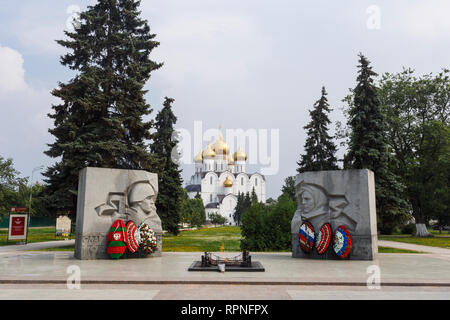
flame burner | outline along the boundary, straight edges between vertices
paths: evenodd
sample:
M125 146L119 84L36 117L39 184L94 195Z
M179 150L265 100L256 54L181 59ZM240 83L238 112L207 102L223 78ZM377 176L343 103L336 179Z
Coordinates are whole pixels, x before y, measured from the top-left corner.
M219 265L225 265L225 271L245 271L264 272L265 270L260 262L256 261L252 262L251 256L250 256L248 251L244 250L242 254L229 258L216 255L210 252L205 252L202 256L200 261L196 261L192 263L188 270L189 271L220 271Z

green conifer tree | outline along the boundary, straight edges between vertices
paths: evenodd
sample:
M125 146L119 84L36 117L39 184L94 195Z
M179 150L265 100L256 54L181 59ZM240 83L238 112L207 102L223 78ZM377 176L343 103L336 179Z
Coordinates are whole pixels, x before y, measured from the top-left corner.
M258 203L258 199L255 189L255 187L253 187L251 195L251 201L252 205L254 203Z
M156 203L157 211L161 219L163 228L176 235L179 231L178 225L180 221L180 205L182 194L182 186L181 171L178 166L173 160L173 155L178 153L176 148L177 142L174 138L174 126L177 120L172 110L171 104L173 103L174 99L166 97L163 107L156 117L155 127L156 131L153 135L153 142L150 149L157 163L153 170L158 173L159 191Z
M66 83L59 83L59 87L51 93L61 99L63 103L53 106L53 111L49 116L54 122L54 128L48 131L56 138L45 153L52 158L60 159L44 173L48 186L49 201L54 209L62 211L75 210L79 170L87 166L130 169L140 169L152 167L153 161L144 140L150 138L151 121L144 121L143 117L148 115L153 111L144 98L144 86L153 71L162 66L149 58L153 49L158 46L146 20L141 19L139 9L140 1L130 0L101 0L80 14L80 25L74 32L64 32L69 39L56 41L61 45L71 51L60 58L63 65L77 72L75 77Z
M238 226L240 223L240 222L244 207L243 208L244 202L244 194L238 191L237 202L233 216L234 220Z
M344 169L370 169L375 173L377 217L379 230L383 233L391 233L396 225L403 223L408 216L408 204L403 198L404 186L399 178L390 170L390 166L396 160L392 157L385 139L385 127L376 88L373 77L378 76L372 69L368 60L360 53L359 58L359 68L356 87L352 91L352 99L348 113L348 126L350 130L350 135L348 145L348 152L344 158Z
M245 195L244 200L244 207L243 211L247 210L250 206L252 202L251 197L249 192L248 191Z
M336 170L339 169L337 165L336 150L336 146L332 140L332 138L328 133L328 126L330 122L328 114L331 110L328 103L325 87L322 87L322 93L321 97L314 105L314 109L309 111L312 120L303 128L307 130L307 139L304 147L305 151L305 154L301 155L301 159L298 163L297 173L301 173L307 171Z

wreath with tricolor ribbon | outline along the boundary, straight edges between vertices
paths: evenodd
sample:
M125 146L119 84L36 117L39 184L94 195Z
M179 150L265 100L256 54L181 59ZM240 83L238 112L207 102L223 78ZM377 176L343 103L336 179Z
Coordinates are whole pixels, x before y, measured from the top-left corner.
M313 226L308 222L304 222L301 226L299 230L299 240L301 249L306 253L310 253L313 247L314 247L314 243L315 235Z

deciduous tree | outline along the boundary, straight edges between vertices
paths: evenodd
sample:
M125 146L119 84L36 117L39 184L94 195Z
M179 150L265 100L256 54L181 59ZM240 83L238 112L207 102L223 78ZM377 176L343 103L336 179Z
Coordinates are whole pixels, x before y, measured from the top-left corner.
M405 68L402 72L395 74L385 73L381 79L379 94L382 109L386 117L386 140L398 161L394 169L406 186L406 195L412 207L412 212L415 219L417 236L426 236L430 235L426 227L428 220L432 218L439 220L443 223L449 220L450 168L449 132L450 100L450 87L449 70L444 70L437 75L429 74L419 77L415 76L413 70Z

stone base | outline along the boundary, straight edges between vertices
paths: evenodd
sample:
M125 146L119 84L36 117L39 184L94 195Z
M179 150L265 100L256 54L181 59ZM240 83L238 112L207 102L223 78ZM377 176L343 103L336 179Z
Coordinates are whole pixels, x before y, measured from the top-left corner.
M377 241L375 182L373 172L366 169L360 170L340 170L304 172L297 175L295 185L296 191L297 209L291 222L292 257L331 260L342 260L333 250L333 237L336 230L339 226L343 226L351 236L351 250L344 260L373 260L378 252ZM299 240L299 232L302 225L307 222L311 225L317 237L321 227L326 223L330 223L331 231L331 242L327 250L323 255L319 255L314 247L310 253L306 253L301 250Z
M158 179L156 174L141 170L133 170L87 167L79 171L79 183L78 187L76 229L75 257L82 260L109 259L107 252L107 237L113 223L119 219L125 222L132 221L138 226L145 222L156 234L158 245L157 249L152 255L147 255L143 252L124 254L123 258L129 258L161 256L162 246L162 231L161 220L157 214L155 204L158 191ZM145 203L145 209L141 207Z
M107 247L107 240L108 232L104 232L106 233L85 234L76 233L75 250L75 258L82 260L111 259L110 258L106 251ZM158 232L160 233L155 233L156 235L158 245L156 250L150 256L143 251L141 249L134 253L126 251L122 258L139 258L160 257L162 254L162 232Z

